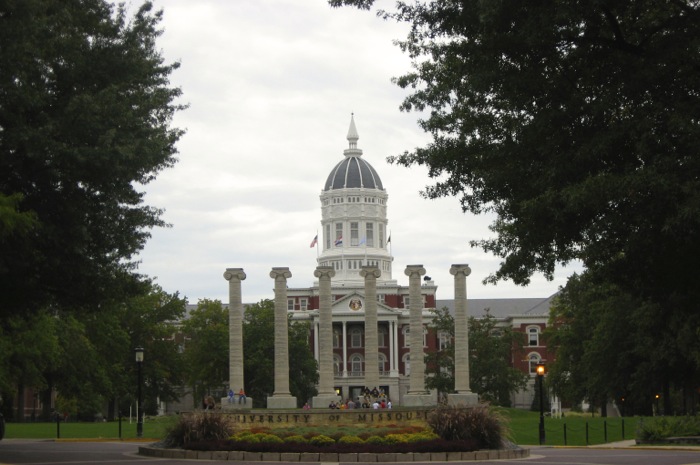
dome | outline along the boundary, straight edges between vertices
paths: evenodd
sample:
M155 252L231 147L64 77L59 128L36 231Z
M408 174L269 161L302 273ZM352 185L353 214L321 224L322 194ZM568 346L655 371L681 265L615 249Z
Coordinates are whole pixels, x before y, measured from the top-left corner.
M359 137L355 126L353 114L347 138L349 142L349 148L344 151L345 159L340 162L333 168L326 181L324 188L325 191L339 189L360 188L384 190L382 183L375 169L366 161L362 157L362 150L357 148L357 141Z
M376 189L383 190L383 185L375 169L366 161L360 157L352 156L344 159L333 168L326 181L324 189L325 191L338 189L355 188Z

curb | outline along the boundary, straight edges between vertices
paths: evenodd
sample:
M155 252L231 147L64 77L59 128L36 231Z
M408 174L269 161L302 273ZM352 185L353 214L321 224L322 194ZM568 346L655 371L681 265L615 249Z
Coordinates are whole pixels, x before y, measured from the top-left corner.
M470 452L399 453L386 453L382 454L364 453L297 453L263 452L229 451L196 451L180 449L167 449L145 446L140 446L138 454L144 456L169 459L187 459L233 461L252 461L317 462L385 462L474 461L530 458L530 451L526 449L492 450L485 450Z

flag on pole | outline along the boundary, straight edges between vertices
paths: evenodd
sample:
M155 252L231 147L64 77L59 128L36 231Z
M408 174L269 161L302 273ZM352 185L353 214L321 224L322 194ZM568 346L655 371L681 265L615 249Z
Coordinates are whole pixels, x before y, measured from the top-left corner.
M338 246L342 245L343 241L342 235L341 237L337 238L335 241L335 246Z
M315 247L318 241L318 234L317 234L312 241L310 245L310 249L311 248Z

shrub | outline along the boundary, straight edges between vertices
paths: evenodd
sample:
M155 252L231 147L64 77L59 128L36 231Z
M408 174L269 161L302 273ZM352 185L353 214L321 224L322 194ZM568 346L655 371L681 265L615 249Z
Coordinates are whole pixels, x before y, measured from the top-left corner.
M636 435L636 439L641 443L651 443L660 442L669 437L686 436L695 436L700 435L700 419L696 416L690 416L668 417L664 416L645 419L639 423Z
M485 405L480 405L475 407L457 406L441 406L431 412L428 416L427 421L429 425L440 438L449 441L474 440L480 449L499 449L504 442L506 432L504 418L499 414Z
M219 441L230 437L233 432L233 426L226 416L222 415L206 413L188 415L186 416L181 416L178 421L168 432L164 442L167 446L174 447L182 447L191 442L210 441Z
M340 444L363 444L365 441L361 438L357 436L352 435L348 435L340 438L337 442Z
M287 443L305 444L309 441L304 437L300 435L291 435L284 438L284 442Z
M389 434L384 437L385 444L389 444L408 443L407 435L403 434Z
M258 440L256 442L260 443L275 444L280 444L284 442L282 439L277 436L273 434L265 433L259 433L254 436L256 436Z
M373 435L368 437L365 441L365 443L370 444L376 444L378 445L385 444L385 440L381 437L376 435Z
M335 440L325 435L316 435L309 440L309 443L315 445L319 446L323 446L331 444L335 444Z

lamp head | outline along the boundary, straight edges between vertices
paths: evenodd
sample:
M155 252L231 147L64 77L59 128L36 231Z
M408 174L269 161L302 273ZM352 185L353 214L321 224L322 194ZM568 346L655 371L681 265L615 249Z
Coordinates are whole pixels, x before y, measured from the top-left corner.
M143 347L138 347L134 349L135 357L136 362L138 363L143 362L144 358L144 351Z
M544 376L545 372L546 372L545 367L546 366L542 363L538 363L536 367L536 372L538 376Z

